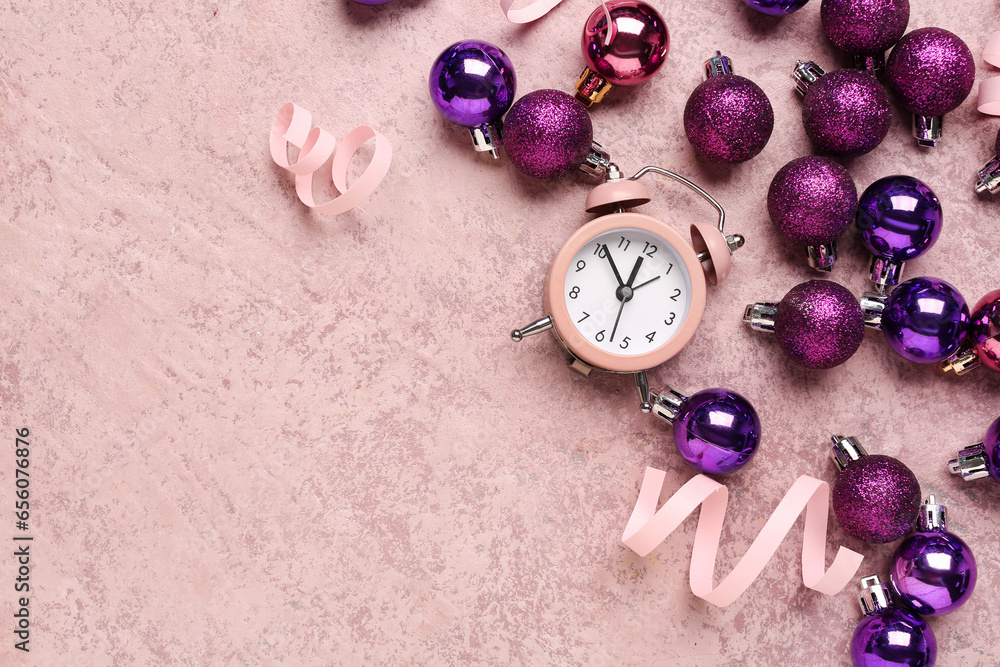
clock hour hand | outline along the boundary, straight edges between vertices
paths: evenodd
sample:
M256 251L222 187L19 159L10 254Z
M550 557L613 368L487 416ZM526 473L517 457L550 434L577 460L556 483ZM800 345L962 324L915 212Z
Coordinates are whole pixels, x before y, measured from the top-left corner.
M632 289L633 282L636 278L642 264L644 258L641 254L637 259L634 265L628 280L624 285Z
M610 264L616 279L619 285L620 286L624 285L618 269L606 244L603 244L602 246L605 256Z

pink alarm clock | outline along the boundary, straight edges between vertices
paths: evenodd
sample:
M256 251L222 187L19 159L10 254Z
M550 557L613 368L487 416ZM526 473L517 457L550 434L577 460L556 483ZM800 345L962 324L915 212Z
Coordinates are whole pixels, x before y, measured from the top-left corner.
M724 236L725 210L699 186L672 172L656 167L646 167L630 178L625 178L614 164L610 165L606 182L593 189L586 200L586 210L600 216L578 229L558 251L548 271L543 294L544 317L510 334L514 342L550 329L571 356L570 367L586 376L593 370L634 374L644 412L653 409L645 372L676 356L692 338L703 316L707 291L706 283L720 284L729 273L732 253L744 244L741 235ZM649 173L658 173L689 187L707 200L719 213L718 224L692 223L690 242L671 225L648 215L626 210L650 202L649 192L637 179Z

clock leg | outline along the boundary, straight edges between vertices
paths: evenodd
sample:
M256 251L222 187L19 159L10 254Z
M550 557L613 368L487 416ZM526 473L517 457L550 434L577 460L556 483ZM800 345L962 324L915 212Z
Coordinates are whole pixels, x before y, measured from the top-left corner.
M553 325L551 316L546 316L520 329L516 329L511 332L512 341L519 342L525 337L538 334L552 328Z
M641 401L641 412L646 413L652 412L653 407L650 398L650 391L646 371L645 370L634 373L636 387Z

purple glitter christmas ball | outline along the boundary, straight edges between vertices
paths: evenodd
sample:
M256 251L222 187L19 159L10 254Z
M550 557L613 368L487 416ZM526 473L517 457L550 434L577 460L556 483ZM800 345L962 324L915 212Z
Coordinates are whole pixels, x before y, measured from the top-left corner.
M627 86L637 85L649 79L666 61L669 48L669 32L662 17L650 4L637 0L612 0L606 3L615 28L613 39L607 40L607 19L604 6L598 6L592 13L585 24L582 37L582 49L587 66L613 84Z
M904 358L917 363L937 363L946 359L956 352L966 338L970 317L969 309L963 297L954 286L944 280L928 277L919 277L903 282L888 295L882 315L880 327L893 350Z
M547 180L561 176L579 167L588 155L593 143L593 131L591 119L582 104L569 95L558 90L544 89L527 94L514 103L506 117L503 145L510 160L519 171L535 178Z
M790 14L802 8L809 0L743 0L744 4L758 12L773 16L782 16Z
M784 352L799 364L808 368L827 369L842 364L856 352L862 341L864 332L864 317L857 299L845 287L830 281L814 280L800 284L788 292L778 305L775 317L774 331Z
M903 36L908 22L910 9L908 0L821 0L821 19L825 33L834 45L847 53L854 55L881 55L890 48Z
M920 487L916 478L909 468L895 458L882 455L866 455L849 463L840 474L833 489L832 502L835 513L842 528L849 534L866 542L877 544L895 541L908 533L916 520L920 503Z
M737 75L727 74L710 77L697 86L686 103L683 120L686 135L699 156L711 162L719 164L736 164L749 160L761 152L770 138L774 124L774 114L771 104L762 89L750 80Z
M933 191L923 182L910 176L896 175L880 179L871 184L860 197L856 217L857 226L862 242L873 255L894 262L905 262L920 256L932 247L940 234L943 222L943 213L940 202Z
M937 649L936 639L931 629L923 619L909 611L897 608L890 608L865 617L856 628L851 641L851 659L855 667L933 667L936 661Z
M947 30L930 27L912 31L900 39L887 60L886 71L886 83L906 109L919 116L940 116L954 109L962 103L971 91L975 77L975 63L970 50L963 40Z
M794 159L782 167L772 179L767 196L767 207L772 222L785 237L797 244L806 246L834 242L854 221L858 198L856 187L848 171L841 165L830 158L809 156Z
M496 121L509 109L514 99L516 87L516 77L512 63L503 51L490 43L476 40L464 40L447 47L433 63L429 78L429 88L432 101L441 114L450 121L465 127L473 127Z
M882 142L888 132L892 115L888 93L870 73L852 69L842 69L822 75L808 87L803 100L802 117L807 135L819 149L839 157L854 157L870 152Z
M899 546L890 565L890 574L893 591L901 604L923 616L947 614L963 605L973 593L977 578L977 567L974 555L968 545L959 537L945 530L925 530L910 534Z
M748 463L756 453L760 438L761 430L760 420L753 406L741 394L723 389L708 389L694 394L686 400L674 425L674 437L678 451L687 462L700 472L711 474L728 474L738 470Z

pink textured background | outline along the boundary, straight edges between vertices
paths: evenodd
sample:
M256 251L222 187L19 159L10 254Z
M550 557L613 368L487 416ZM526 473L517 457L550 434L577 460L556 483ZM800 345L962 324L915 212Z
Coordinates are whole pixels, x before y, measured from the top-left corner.
M562 241L584 221L585 177L538 184L470 152L464 131L443 121L428 102L426 76L434 56L457 39L480 37L504 47L517 67L520 95L545 86L570 90L582 66L577 38L592 1L569 0L536 25L513 27L490 0L398 0L378 9L338 0L11 2L0 7L0 289L2 293L0 540L13 545L13 431L24 424L32 428L32 652L13 651L14 558L0 559L0 664L35 665L359 665L363 664L848 665L847 642L859 618L854 586L827 598L800 586L800 523L756 585L727 609L694 598L686 586L693 519L646 559L618 542L646 465L665 468L673 489L692 475L674 452L670 431L639 412L628 377L575 377L551 335L512 344L508 331L540 315L543 272ZM831 432L859 435L871 451L900 457L949 508L952 524L978 554L981 581L972 601L952 616L932 620L943 665L996 665L1000 490L988 482L962 485L945 465L959 447L978 441L998 411L999 377L986 371L958 380L896 358L875 331L846 366L810 373L785 361L774 340L751 333L740 320L744 303L777 299L811 272L769 224L764 199L770 179L784 162L809 152L790 75L796 57L845 64L821 34L818 0L782 21L755 14L734 0L695 3L659 2L673 36L668 64L648 86L615 93L593 112L596 135L629 174L645 163L668 165L707 187L728 209L731 230L748 237L728 283L712 292L704 324L682 355L650 373L654 387L731 387L753 400L764 423L764 442L752 466L727 480L733 496L718 572L728 572L791 482L802 473L834 481L827 445ZM998 199L974 196L974 172L990 155L998 122L974 111L975 93L948 118L941 148L920 152L908 135L908 115L897 108L890 135L877 151L847 164L861 191L878 177L902 172L929 182L944 203L946 227L936 247L906 271L949 279L973 302L996 285ZM374 124L394 142L395 159L386 181L360 209L333 219L311 215L295 198L290 179L267 156L267 132L275 111L293 99L340 138L356 124ZM777 125L765 152L741 168L719 168L697 163L681 129L682 106L716 47L768 93ZM979 79L998 74L978 57L989 32L999 27L995 2L913 2L910 29L935 24L962 35L977 57ZM707 207L670 183L651 183L656 200L643 210L680 223L713 217ZM867 286L867 256L853 234L845 239L833 278L859 293ZM884 573L893 548L861 545L832 525L829 553L842 543L868 555L861 574Z

